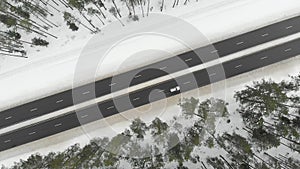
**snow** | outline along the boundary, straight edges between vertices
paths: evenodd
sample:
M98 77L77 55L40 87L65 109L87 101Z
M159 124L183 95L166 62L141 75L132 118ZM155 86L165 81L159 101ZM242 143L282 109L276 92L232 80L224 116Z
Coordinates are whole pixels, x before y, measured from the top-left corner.
M89 124L81 127L76 128L33 142L8 150L0 152L0 162L6 165L10 165L19 158L25 159L31 154L37 152L45 154L54 150L61 151L73 144L78 143L83 145L89 142L91 138L98 137L112 137L121 132L130 125L131 121L136 118L139 117L148 124L156 117L168 122L172 121L174 116L180 116L181 111L177 101L182 97L186 98L195 97L199 97L200 101L202 101L215 95L225 95L225 99L229 104L229 109L231 122L229 125L223 121L216 123L216 132L221 133L226 132L231 133L234 131L243 135L241 129L243 125L242 120L237 112L235 112L237 106L233 97L234 92L241 89L255 80L260 80L261 78L272 79L279 81L287 79L288 75L295 75L299 73L298 66L300 62L300 56L256 70L228 79L224 82L219 82L211 86L207 86L187 92L180 96L175 96L168 99L160 101L132 110L98 121ZM203 159L207 156L214 156L216 152L220 153L220 149L212 149L201 147L193 153L202 154L201 158ZM270 149L270 152L278 154L278 150L282 154L290 151L280 145L279 149ZM183 121L179 119L183 125L191 125L190 121ZM201 93L200 97L194 94L196 93ZM217 90L212 91L212 87ZM226 88L224 88L224 83L226 84ZM300 155L294 155L293 156L297 157ZM238 127L241 130L237 130Z
M249 83L254 80L258 80L263 77L281 81L289 75L294 75L299 72L298 67L300 62L300 58L297 57L257 70L232 78L222 82L185 93L181 96L177 96L135 109L100 121L94 122L83 127L76 128L47 138L23 145L0 153L0 158L1 164L10 165L15 161L20 158L24 159L34 152L38 152L45 154L54 150L62 150L75 143L86 144L92 138L96 136L106 136L111 137L120 132L129 125L131 120L139 116L146 122L152 121L155 116L159 117L164 120L170 121L172 117L180 114L180 110L177 104L180 97L190 97L199 92L201 101L212 96L225 96L225 100L230 103L235 103L233 96L234 91L241 89L244 85ZM84 45L88 42L91 37L90 35L82 35L75 37L74 41L62 46L55 46L38 53L32 53L27 61L10 58L2 58L1 67L1 81L0 88L1 96L0 100L2 109L4 109L60 91L72 87L74 71L78 57ZM300 6L300 2L295 0L202 0L192 6L185 6L174 9L168 9L168 14L180 17L192 24L197 28L212 42L230 37L282 19L296 15ZM137 66L160 60L169 56L155 56L147 58L132 58L131 55L138 52L149 49L157 49L165 51L170 51L166 53L177 53L181 50L186 50L183 45L176 41L159 36L153 36L145 35L124 42L111 51L110 55L114 58L108 65L106 70L97 73L97 78L108 76L113 73L109 68L116 67L113 62L118 65L119 60L133 63L125 69L131 69ZM142 20L138 23L131 23L127 26L123 27L117 27L113 30L103 30L100 41L110 46L110 39L118 33L124 33L132 31L133 26L137 29L141 28L146 25L152 25L154 21L150 17ZM224 122L220 122L216 127L220 132L229 131L242 125L242 121L237 114L232 114L230 118L232 122L228 127ZM236 108L236 104L230 104L229 108L230 112L234 112ZM204 150L200 150L212 155L214 151ZM147 44L142 46L136 46L136 44ZM65 41L69 38L67 38L60 41ZM130 61L125 59L130 57Z
M63 46L56 46L48 48L41 52L32 53L29 57L32 58L25 62L21 59L5 58L1 65L1 73L0 78L2 83L0 85L0 91L2 95L0 99L1 105L0 109L5 109L49 95L72 87L75 68L80 53L85 45L92 37L79 31L79 37ZM188 10L186 5L181 8L171 9L167 14L179 17L190 23L202 32L208 40L212 42L230 37L248 30L252 30L256 28L297 14L297 10L300 6L300 2L295 0L280 1L268 0L237 0L209 1L203 0L190 7L192 8ZM149 49L154 49L166 51L172 51L168 53L177 53L186 49L183 45L173 40L160 36L146 36L135 39L131 39L118 46L114 50L110 52L109 58L114 58L107 61L95 77L100 78L113 74L112 68L118 68L121 63L125 60L130 64L121 71L132 69L138 66L157 61L170 56L157 56L153 55L150 57L131 57L133 53L137 53ZM141 29L148 25L154 25L158 22L149 17L138 22L128 24L124 27L120 27L117 23L113 25L116 28L111 30L112 26L108 26L109 30L103 29L99 43L108 46L114 45L112 39L118 38L118 34L126 34L135 30ZM96 50L95 53L101 53L101 48ZM7 90L8 86L15 90ZM158 28L153 28L154 33ZM256 11L254 16L252 11ZM81 37L83 33L85 36ZM61 41L67 41L63 39Z

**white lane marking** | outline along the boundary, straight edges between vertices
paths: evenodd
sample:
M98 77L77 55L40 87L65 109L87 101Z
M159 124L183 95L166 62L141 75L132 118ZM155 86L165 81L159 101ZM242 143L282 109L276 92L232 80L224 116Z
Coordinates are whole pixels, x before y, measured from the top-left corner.
M292 50L293 49L289 48L284 50L286 52L288 52Z
M269 36L269 35L270 34L266 33L260 36L264 37Z
M163 70L167 68L167 66L159 68L161 70Z
M8 140L4 141L4 143L8 143L12 141L11 140Z
M218 50L214 50L210 52L213 53L211 54L216 53L218 52Z
M58 103L56 104L63 102L65 100L62 99L55 102Z
M12 116L8 116L10 117L6 117L5 120L8 120L12 118Z
M292 27L294 26L290 26L286 27L286 29L294 28Z
M36 133L37 132L30 132L32 133L28 133L28 135L32 135Z
M238 65L234 67L237 68L235 69L242 67L242 65Z
M117 95L111 94L106 96L102 98L102 97L95 100L93 99L90 101L83 104L79 104L78 106L74 106L50 113L49 116L40 116L31 120L28 120L21 123L16 124L18 125L13 125L9 127L2 129L0 129L0 134L5 133L12 131L13 131L22 127L25 127L33 123L37 123L37 122L49 119L60 115L67 114L67 113L77 109L87 107L85 106L95 104L95 101L100 102L104 101L113 97L115 97L128 93L128 90L133 91L135 91L139 89L143 89L145 86L143 83L143 85L135 87L133 88L135 89L125 89L124 92ZM267 48L273 47L275 43L275 45L280 45L281 43L285 43L298 38L300 34L296 34L294 35L285 37L285 38L281 40L281 39L275 42L271 42L267 43L261 48L256 49L256 46L255 48L255 52L253 48L251 50L244 53L231 56L227 57L225 57L216 63L214 62L209 62L206 64L204 64L208 66L201 67L203 66L196 67L191 71L196 71L204 69L202 68L206 68L210 67L214 65L220 64L220 62L225 62L234 59L243 57L244 55L259 51L259 50L263 50ZM171 77L166 79L160 80L155 83L160 83L170 79L173 77L169 76L165 76L167 77ZM166 88L166 93L164 94L169 94L169 89ZM263 56L258 56L257 59L258 59ZM109 82L105 84L108 86ZM183 72L186 73L186 71ZM149 84L152 85L152 83ZM208 53L210 52L209 50Z
M137 75L133 78L138 78L143 76L139 74L140 75Z
M184 85L190 84L192 82L189 81L187 82L185 82Z
M192 60L192 58L188 58L190 59L187 59L184 61L188 62Z
M241 45L245 43L243 42L240 42L236 43L236 45Z
M56 127L58 127L62 125L62 123L58 123L58 124L53 125Z
M33 112L39 110L36 108L34 108L29 111Z
M138 96L137 98L133 99L133 101L136 101L140 99Z
M81 118L85 118L89 116L87 115L82 115Z
M216 75L216 73L213 73L208 75L211 76L209 77L214 76Z
M108 85L111 86L109 87L116 85L118 83L112 83Z
M110 107L105 108L108 110L114 108L114 106L110 106Z
M265 57L261 57L260 59L263 60L268 58L266 55Z
M91 93L90 92L90 91L86 91L86 92L81 93L84 95Z

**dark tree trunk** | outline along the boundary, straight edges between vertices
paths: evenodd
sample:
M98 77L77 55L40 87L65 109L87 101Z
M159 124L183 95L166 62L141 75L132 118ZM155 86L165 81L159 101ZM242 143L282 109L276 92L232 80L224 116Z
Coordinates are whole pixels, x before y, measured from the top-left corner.
M220 154L220 158L223 159L229 168L234 169L226 159L221 155Z
M112 0L114 6L119 17L121 18L122 17L118 8L115 2L115 0Z
M94 28L97 28L92 24L91 20L90 20L81 12L80 11L81 16Z
M164 5L164 0L162 0L162 3L160 8L162 9L160 9L162 13Z
M173 8L174 8L176 4L176 0L174 0L172 7Z

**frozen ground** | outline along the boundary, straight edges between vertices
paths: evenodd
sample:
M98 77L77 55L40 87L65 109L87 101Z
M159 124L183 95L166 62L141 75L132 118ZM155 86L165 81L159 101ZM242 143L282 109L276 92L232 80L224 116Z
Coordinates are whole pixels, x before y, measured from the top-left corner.
M75 38L73 42L69 43L64 46L57 46L38 53L32 54L34 57L25 64L13 59L2 59L1 68L1 81L0 88L1 96L0 100L2 109L32 100L59 91L63 90L72 86L73 74L75 65L83 44L89 40L90 36L79 38ZM203 0L193 6L185 6L175 9L170 9L167 13L184 19L196 27L212 42L260 27L268 23L274 22L298 14L300 7L300 2L297 0L243 0ZM9 165L20 158L26 159L31 153L38 152L45 154L50 151L57 150L62 150L74 143L86 144L93 136L112 136L121 131L130 124L130 120L139 116L145 121L149 123L156 115L168 121L173 116L181 113L177 105L179 97L174 97L169 99L152 104L152 109L146 106L87 125L82 128L77 128L37 141L9 150L0 153L0 163ZM227 102L234 103L233 97L233 92L242 88L245 84L263 77L280 80L290 74L292 75L299 72L298 66L300 62L300 58L298 57L268 67L250 72L214 85L212 93L211 87L204 87L197 90L201 95L201 99L208 98L213 94L215 96L224 96ZM178 43L162 37L146 36L138 39L133 44L131 39L114 50L119 52L113 53L114 61L123 60L128 57L139 48L140 51L151 48L169 51L176 53L178 49L183 50L183 46ZM150 17L137 23L133 23L126 27L113 30L104 30L103 39L99 40L109 43L110 36L121 29L126 32L132 28L130 25L134 25L135 29L138 29L139 25L150 25L154 22ZM130 69L137 65L149 63L164 58L161 56L155 56L145 59L135 58L127 69ZM218 128L227 129L234 128L241 125L241 120L237 115L232 114L233 123L229 126L222 126ZM106 76L112 73L108 70L101 72L96 76ZM143 44L147 44L148 48L143 48L136 47L136 44ZM195 91L185 93L183 97L191 97ZM230 104L230 109L233 113L237 105Z

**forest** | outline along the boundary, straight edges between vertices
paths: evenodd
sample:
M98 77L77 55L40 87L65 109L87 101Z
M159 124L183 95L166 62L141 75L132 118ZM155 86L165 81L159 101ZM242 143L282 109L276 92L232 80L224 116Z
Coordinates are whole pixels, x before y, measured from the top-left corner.
M45 155L37 153L32 155L27 159L16 162L9 169L69 169L105 168L116 169L120 168L147 169L161 169L170 168L183 169L196 168L207 169L211 168L222 169L295 169L300 168L299 154L300 150L300 99L299 95L300 81L300 73L296 76L290 76L287 80L277 81L262 79L246 86L241 90L235 92L234 96L235 102L237 109L232 113L228 108L229 104L223 100L215 98L200 101L196 98L186 98L179 101L181 111L180 115L174 116L171 121L164 121L157 117L147 123L138 118L132 121L130 126L122 132L111 138L95 138L85 145L74 144L62 152L51 152ZM236 113L242 121L241 125L225 131L219 131L229 126L225 125L233 122L232 115ZM219 126L218 121L226 122ZM8 169L3 165L1 169Z
M155 11L163 12L166 5L164 0L93 0L0 0L0 54L9 57L20 57L27 58L27 46L31 47L40 46L48 47L49 43L49 39L59 39L52 30L61 26L55 22L60 18L71 31L77 31L80 29L87 29L90 33L95 34L100 32L102 27L110 23L112 18L119 21L121 26L125 26L125 23L120 20L123 18L127 18L133 21L138 21L140 17L147 17L154 8L159 8ZM170 8L174 8L180 5L185 5L191 0L174 0L171 4Z

